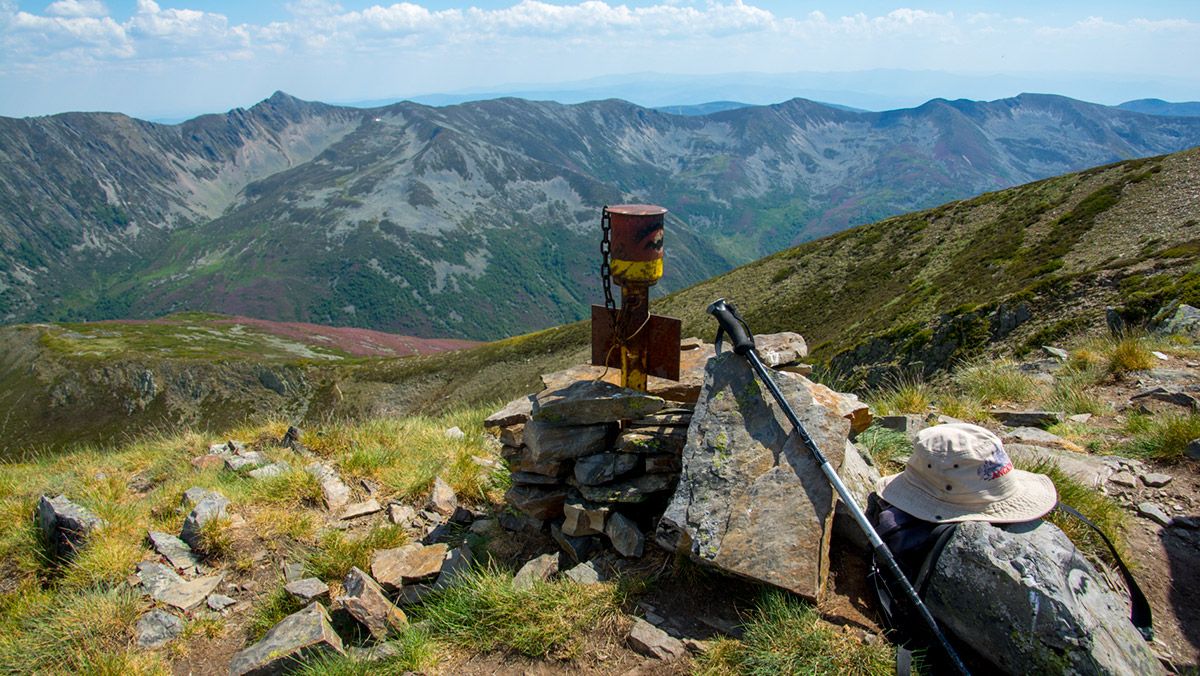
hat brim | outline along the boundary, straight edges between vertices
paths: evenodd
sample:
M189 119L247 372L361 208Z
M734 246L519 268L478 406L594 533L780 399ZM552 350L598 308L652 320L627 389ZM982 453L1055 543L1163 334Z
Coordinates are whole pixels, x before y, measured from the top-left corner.
M1041 518L1057 505L1057 493L1053 482L1045 475L1015 469L1010 472L1011 478L1018 486L1018 490L1007 498L979 506L965 506L946 501L930 494L913 483L905 472L880 478L876 485L876 491L882 499L901 510L922 520L940 523L971 521L984 521L994 523L1016 523Z

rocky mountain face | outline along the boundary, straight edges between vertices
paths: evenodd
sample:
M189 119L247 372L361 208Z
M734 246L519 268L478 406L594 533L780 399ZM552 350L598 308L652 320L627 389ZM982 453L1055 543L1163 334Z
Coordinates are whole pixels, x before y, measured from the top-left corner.
M992 102L935 100L915 109L872 113L843 110L804 100L690 116L673 115L614 100L572 105L504 99L437 108L407 102L370 110L328 106L277 94L254 107L167 126L100 113L0 121L0 315L5 321L154 316L185 309L212 310L274 319L372 327L410 334L491 338L576 319L598 298L598 217L602 204L646 200L669 207L666 291L682 288L770 252L875 219L1118 159L1163 153L1200 144L1200 119L1151 116L1051 96L1028 95Z

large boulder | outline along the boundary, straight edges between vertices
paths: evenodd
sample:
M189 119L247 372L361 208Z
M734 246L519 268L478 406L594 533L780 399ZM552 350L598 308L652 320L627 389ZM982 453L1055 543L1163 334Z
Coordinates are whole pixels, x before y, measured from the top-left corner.
M1200 339L1200 310L1187 304L1181 304L1175 309L1174 314L1160 324L1157 330L1161 333L1188 336L1194 339Z
M561 425L587 425L637 419L655 413L666 405L664 400L646 393L595 380L581 380L561 388L540 392L533 401L532 420Z
M866 461L868 456L852 443L846 442L843 462L839 472L839 476L857 505L862 511L866 512L868 496L875 490L877 482L881 476L877 468ZM833 536L844 540L859 549L868 552L872 549L868 538L862 529L854 519L850 510L839 498L836 505Z
M314 602L303 609L283 619L258 642L237 653L230 663L230 676L273 676L295 670L311 659L326 653L344 654L342 641L330 624L330 619L325 607L318 602Z
M1128 618L1128 604L1108 587L1103 576L1087 562L1060 529L1047 522L1037 521L1000 528L984 522L961 523L943 550L930 578L925 602L944 627L1005 673L1162 674L1162 668Z
M83 545L92 533L102 528L104 521L85 508L60 495L52 498L42 495L39 500L37 508L38 524L47 547L52 556L65 558L73 556L77 549Z
M781 587L815 601L822 598L829 567L829 545L834 507L833 489L777 404L741 357L728 352L709 360L704 386L689 430L680 481L660 524L660 544L676 546L725 571ZM811 436L836 469L841 465L851 425L828 390L798 375L777 372L774 379Z

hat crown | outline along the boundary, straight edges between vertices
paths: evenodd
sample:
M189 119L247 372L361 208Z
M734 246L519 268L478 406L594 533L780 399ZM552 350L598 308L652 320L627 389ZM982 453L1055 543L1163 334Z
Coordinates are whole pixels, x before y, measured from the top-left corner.
M906 468L917 486L947 502L966 506L976 504L981 500L992 501L1009 497L1017 488L1010 477L1013 465L999 438L987 429L967 423L938 424L919 433Z

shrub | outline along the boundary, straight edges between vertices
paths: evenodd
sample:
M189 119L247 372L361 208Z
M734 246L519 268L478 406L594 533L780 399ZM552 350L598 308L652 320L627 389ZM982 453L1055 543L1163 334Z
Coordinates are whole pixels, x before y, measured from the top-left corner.
M785 592L773 590L764 594L744 626L745 632L742 640L720 639L700 660L699 674L748 674L764 676L778 674L881 675L894 673L895 665L894 649L885 640L867 644L823 621L815 609Z
M454 644L481 651L508 649L533 657L571 658L579 654L584 636L591 631L616 630L624 595L619 586L612 583L581 585L565 579L535 584L532 588L520 590L513 587L511 573L492 568L474 570L458 584L441 592L416 611L433 633Z

